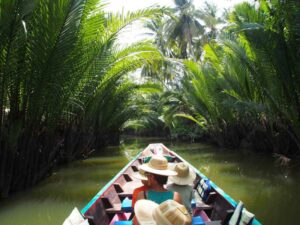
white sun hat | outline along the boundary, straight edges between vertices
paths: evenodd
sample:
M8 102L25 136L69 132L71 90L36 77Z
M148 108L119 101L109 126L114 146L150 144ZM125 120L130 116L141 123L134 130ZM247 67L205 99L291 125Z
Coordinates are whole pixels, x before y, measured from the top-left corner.
M134 208L135 214L138 221L140 225L190 225L192 221L191 217L187 210L184 206L173 200L169 200L165 201L159 205L153 201L147 200L142 199L137 201Z
M166 158L160 155L153 155L149 162L150 163L142 164L139 168L139 169L149 173L151 173L163 176L173 176L177 175L177 172L173 171L175 170L170 169L170 167Z
M137 171L139 172L134 172L132 175L133 177L139 180L144 180L144 181L148 180L147 176L145 176L145 172L142 170Z
M194 179L195 181L196 176L195 172L186 164L182 162L175 165L174 170L175 172L176 170L177 174L176 176L170 176L169 179L170 182L180 185L186 185L193 184Z

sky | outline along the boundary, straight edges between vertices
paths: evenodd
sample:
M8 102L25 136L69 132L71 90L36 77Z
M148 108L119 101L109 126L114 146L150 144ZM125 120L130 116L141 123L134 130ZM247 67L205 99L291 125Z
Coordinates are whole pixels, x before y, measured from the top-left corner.
M157 4L161 6L174 6L173 0L108 0L109 5L107 6L107 10L116 12L117 11L122 11L123 8L124 10L125 11L132 11ZM231 7L235 4L242 2L242 0L207 0L207 2L216 4L219 10L220 9ZM193 2L196 8L201 7L205 1L206 0L194 0Z
M107 3L105 10L113 12L120 12L125 11L123 12L131 11L131 12L151 6L156 5L174 7L174 0L104 0L101 2ZM127 27L126 32L123 32L121 40L121 45L127 45L133 42L141 40L147 37L150 38L144 34L148 31L140 24L135 24ZM212 3L216 5L220 16L224 8L229 8L238 3L245 1L254 1L252 0L206 0L208 3ZM201 7L205 1L205 0L193 0L193 4L195 5L196 9Z

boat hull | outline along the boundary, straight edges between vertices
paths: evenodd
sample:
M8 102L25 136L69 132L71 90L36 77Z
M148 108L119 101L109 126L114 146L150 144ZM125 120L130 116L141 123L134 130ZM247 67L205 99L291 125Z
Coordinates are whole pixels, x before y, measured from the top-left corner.
M129 221L132 217L132 213L122 208L122 203L125 198L131 198L134 189L142 185L142 183L131 175L138 170L139 165L141 165L146 157L152 154L161 154L167 156L168 159L176 163L183 162L187 163L196 173L196 178L194 182L194 187L197 191L201 179L208 179L207 177L177 154L162 144L150 144L145 150L140 153L133 159L108 183L103 187L81 211L84 216L89 219L90 224L99 225L113 225L118 221ZM194 216L202 216L204 219L207 215L206 221L219 221L219 224L227 224L237 204L233 199L214 183L210 180L212 196L203 204L202 200L198 198L194 212ZM262 224L254 218L253 225L258 225Z

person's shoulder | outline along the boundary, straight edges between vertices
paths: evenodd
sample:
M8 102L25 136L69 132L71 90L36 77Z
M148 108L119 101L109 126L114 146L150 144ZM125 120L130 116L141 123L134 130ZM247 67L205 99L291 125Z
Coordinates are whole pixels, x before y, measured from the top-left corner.
M186 185L190 188L189 189L193 190L194 189L192 185Z
M174 184L172 182L171 184L167 184L167 190L170 190L168 191L173 190L174 190Z
M186 189L192 192L194 190L192 186L190 185L186 185Z
M193 187L189 185L175 185L173 188L174 191L178 191L184 193L188 192L192 192L193 191Z
M140 187L139 187L135 189L134 188L134 192L139 192L148 190L148 187L146 186L142 186Z

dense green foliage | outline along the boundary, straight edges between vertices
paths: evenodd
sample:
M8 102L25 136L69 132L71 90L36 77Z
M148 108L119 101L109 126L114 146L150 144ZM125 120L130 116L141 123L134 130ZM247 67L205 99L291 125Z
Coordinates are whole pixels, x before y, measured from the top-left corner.
M217 16L216 6L206 3L202 9L195 9L192 0L176 0L174 9L151 8L126 14L105 13L103 4L97 0L0 0L0 194L5 197L12 192L31 186L49 174L57 163L85 157L93 150L109 144L118 144L122 130L136 134L156 135L187 139L192 141L205 138L223 146L250 147L259 151L267 151L290 156L298 156L300 151L300 5L298 1L261 0L252 5L248 3L238 4L221 18ZM144 41L121 47L119 37L126 26L142 18L147 18L145 25L154 35L153 43ZM141 69L142 79L134 83L127 74Z
M286 3L273 1L273 4L265 1L260 1L259 7L255 8L248 3L238 4L229 16L230 24L216 41L205 46L205 57L201 63L189 62L184 63L189 72L189 81L184 83L187 96L199 115L203 116L212 134L218 142L227 142L231 145L239 146L242 140L252 145L255 149L273 151L290 155L300 150L299 115L299 74L300 70L299 57L299 29L300 7L299 3L293 2Z
M269 1L261 0L252 5L248 2L237 5L229 12L225 13L223 19L217 18L213 5L205 4L205 10L195 10L190 1L176 1L177 5L173 17L164 20L172 20L176 28L172 30L168 29L171 23L160 22L161 26L153 30L156 38L156 45L161 49L161 37L165 37L163 53L167 57L164 63L159 64L154 72L150 70L144 75L156 77L158 73L163 77L172 77L174 82L165 82L165 79L160 79L167 87L161 97L163 113L163 118L173 134L190 126L189 132L196 137L205 137L222 146L250 147L260 151L268 151L290 156L294 156L300 154L300 113L299 109L300 93L300 63L299 53L300 45L300 3L296 1ZM199 29L197 33L188 31L190 27L178 28L184 24L183 19L190 25L195 24L190 21L202 21L198 27L203 26L207 29ZM187 122L180 118L188 119L199 126L197 130ZM224 20L223 29L217 29L217 25ZM188 130L182 133L188 134Z
M0 0L0 130L1 134L0 143L0 192L3 197L12 192L33 185L50 173L57 162L70 161L88 154L91 149L111 143L118 143L120 130L128 119L136 114L136 109L130 100L132 95L138 90L139 86L129 81L125 75L130 72L161 57L159 52L150 43L140 42L127 46L119 46L116 41L120 33L127 25L141 18L159 17L162 9L152 8L126 14L128 15L105 13L103 9L103 4L97 0Z

